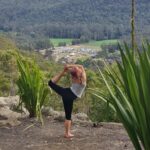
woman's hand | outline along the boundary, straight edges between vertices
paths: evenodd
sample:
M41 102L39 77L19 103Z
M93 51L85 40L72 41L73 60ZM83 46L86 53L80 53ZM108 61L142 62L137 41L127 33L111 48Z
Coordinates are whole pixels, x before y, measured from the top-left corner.
M66 63L64 66L64 72L67 72L68 70L68 65Z

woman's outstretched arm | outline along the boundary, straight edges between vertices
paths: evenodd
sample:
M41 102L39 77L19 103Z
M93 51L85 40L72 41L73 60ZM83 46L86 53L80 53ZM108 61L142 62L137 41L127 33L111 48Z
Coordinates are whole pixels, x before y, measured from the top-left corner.
M63 77L66 72L65 68L63 71L53 77L51 80L53 83L56 83L61 79L62 75Z

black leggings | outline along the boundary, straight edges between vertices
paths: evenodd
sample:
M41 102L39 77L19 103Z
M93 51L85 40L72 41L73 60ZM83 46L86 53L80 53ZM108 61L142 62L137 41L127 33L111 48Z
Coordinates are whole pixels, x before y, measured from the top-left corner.
M73 107L73 102L77 97L71 90L70 88L65 88L61 87L58 85L54 83L50 80L48 83L49 86L57 93L62 97L64 107L66 119L69 120L71 120L71 116Z

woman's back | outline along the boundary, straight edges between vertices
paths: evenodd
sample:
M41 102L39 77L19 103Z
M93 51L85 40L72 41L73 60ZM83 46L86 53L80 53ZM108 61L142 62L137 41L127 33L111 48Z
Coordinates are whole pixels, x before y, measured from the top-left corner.
M70 88L75 95L80 98L81 98L82 95L86 86L86 84L72 83L71 87Z

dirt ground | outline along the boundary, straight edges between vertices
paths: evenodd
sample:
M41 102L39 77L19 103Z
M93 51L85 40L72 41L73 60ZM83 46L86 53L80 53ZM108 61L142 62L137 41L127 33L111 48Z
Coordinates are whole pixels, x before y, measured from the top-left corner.
M5 126L0 128L0 150L132 150L134 149L125 131L122 126L123 125L117 124L102 124L96 127L91 126L93 125L88 124L84 125L74 124L72 130L75 136L75 137L71 139L67 139L63 137L63 131L64 129L63 122L59 122L50 118L45 118L44 121L44 125L42 126L33 119L29 119L27 118L20 121L23 122L19 125L14 127Z

